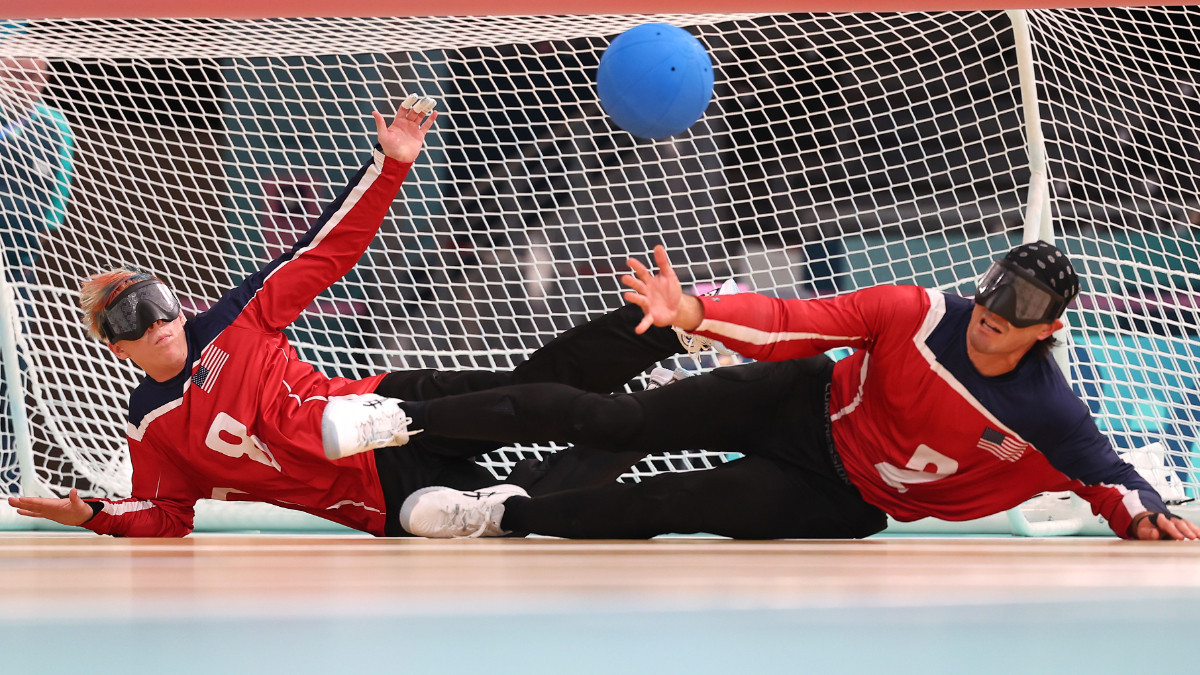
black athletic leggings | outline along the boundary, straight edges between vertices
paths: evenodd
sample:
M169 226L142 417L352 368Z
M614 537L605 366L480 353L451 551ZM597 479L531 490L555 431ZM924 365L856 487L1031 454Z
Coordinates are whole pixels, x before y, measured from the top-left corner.
M619 388L651 366L682 349L672 329L654 328L639 336L634 329L644 315L639 307L628 305L568 330L555 338L510 371L440 371L429 369L389 373L378 385L374 393L407 401L424 401L518 384L549 382L563 383L589 391L610 392ZM424 430L402 448L381 448L374 452L388 515L386 533L390 536L406 536L396 518L403 500L415 490L437 484L467 491L496 484L497 480L490 471L476 463L473 458L505 445L492 440L464 440L448 438ZM581 485L612 482L642 457L637 453L603 453L581 450L555 454L537 470L540 478L553 464L556 470L542 487L550 490L556 485Z
M722 368L657 389L631 394L597 394L554 383L507 387L406 405L416 424L435 434L508 443L572 442L614 452L638 454L702 448L719 452L740 452L748 456L709 470L663 474L632 484L616 484L559 492L528 500L510 499L503 523L506 529L572 538L643 538L659 534L703 532L739 538L864 537L884 529L887 520L881 510L864 502L857 490L845 480L833 458L828 430L827 393L833 366L828 358L756 363Z

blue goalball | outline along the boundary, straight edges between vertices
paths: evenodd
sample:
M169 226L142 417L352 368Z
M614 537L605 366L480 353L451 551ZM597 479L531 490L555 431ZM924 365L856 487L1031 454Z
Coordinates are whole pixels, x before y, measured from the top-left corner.
M602 107L617 126L638 138L661 139L684 132L701 117L712 97L714 77L711 59L702 44L687 31L666 23L648 23L631 28L614 39L601 57L597 74L597 91Z

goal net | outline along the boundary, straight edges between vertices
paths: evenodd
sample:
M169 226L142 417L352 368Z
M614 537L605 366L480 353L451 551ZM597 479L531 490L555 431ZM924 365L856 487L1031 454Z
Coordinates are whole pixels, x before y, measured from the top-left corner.
M365 160L375 139L371 110L390 110L411 92L435 97L442 115L381 232L358 267L317 301L288 332L299 352L327 374L355 377L402 368L509 368L568 326L619 305L624 260L664 243L686 284L702 291L731 278L754 290L789 298L830 294L882 283L911 283L968 293L989 262L1023 239L1050 236L1073 257L1085 282L1065 351L1071 379L1116 445L1171 499L1186 500L1200 493L1200 347L1196 341L1200 160L1196 7L846 14L81 20L23 19L0 22L1 206L6 280L0 479L9 492L127 496L131 472L125 449L125 403L141 372L85 336L76 305L78 282L86 274L126 263L151 269L180 293L186 312L201 312L225 290L290 245ZM692 129L669 140L641 141L614 127L597 101L593 79L600 56L616 34L650 20L676 24L699 38L715 62L715 98ZM648 458L624 478L713 465L726 457L698 452ZM483 460L501 477L517 458L552 449L529 446L495 453ZM712 368L717 355L669 364L691 370Z

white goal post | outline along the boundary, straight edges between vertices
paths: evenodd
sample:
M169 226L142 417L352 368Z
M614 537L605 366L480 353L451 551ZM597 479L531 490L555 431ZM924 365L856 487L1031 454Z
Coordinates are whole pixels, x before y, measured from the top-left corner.
M623 260L664 242L686 283L702 288L732 277L758 291L790 297L841 292L881 283L912 283L967 293L990 261L1023 239L1050 238L1072 255L1085 285L1061 356L1072 382L1114 442L1170 500L1200 497L1200 345L1198 331L1200 199L1200 13L1198 7L971 10L969 3L852 3L788 13L790 3L768 3L755 13L588 14L572 5L527 4L543 14L354 17L389 3L350 2L339 17L276 16L265 1L192 3L188 9L229 18L166 17L153 3L125 2L123 16L105 17L71 2L21 2L0 9L0 207L4 273L0 289L0 482L9 493L127 496L131 477L125 450L125 402L140 373L85 336L75 300L81 276L124 263L150 268L181 294L186 311L197 312L292 241L360 164L374 141L369 115L417 92L436 97L443 116L380 233L357 269L317 301L288 334L302 354L327 373L356 377L395 368L508 368L566 327L618 304ZM714 60L715 96L705 115L687 132L662 141L637 140L609 123L595 95L594 75L602 50L622 31L650 20L676 24L699 38ZM1022 534L1104 531L1057 494L1009 515ZM206 508L198 527L312 527L308 517ZM700 452L648 458L627 477L707 466L727 458ZM493 453L484 461L500 476L521 456L549 450L535 447ZM14 91L28 80L33 58L47 81L37 101ZM1008 519L953 527L1009 531ZM707 2L703 11L731 11L739 3ZM6 527L32 526L33 521L0 517ZM449 14L473 2L434 7ZM711 368L708 358L679 367Z

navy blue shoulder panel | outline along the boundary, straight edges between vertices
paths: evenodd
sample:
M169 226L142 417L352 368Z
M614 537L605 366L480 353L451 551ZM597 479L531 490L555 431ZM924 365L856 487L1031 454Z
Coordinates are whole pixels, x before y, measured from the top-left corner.
M1058 470L1087 484L1121 483L1131 487L1149 487L1129 465L1119 460L1107 439L1096 425L1087 406L1071 389L1057 364L1052 358L1028 354L1014 371L998 377L985 377L978 372L967 355L966 334L974 304L969 298L946 294L946 314L925 342L940 363L977 400L998 420L1034 446Z
M354 186L358 184L373 163L369 162L357 171L346 187L333 202L327 205L322 213L305 234L300 237L292 247L258 271L245 278L238 286L225 293L222 297L210 310L197 316L192 323L197 324L194 328L202 348L215 339L217 335L232 323L263 286L266 280L278 267L295 258L298 252L308 247L315 239L329 220L342 206Z
M130 395L127 421L135 427L139 427L147 415L168 405L182 397L185 384L191 371L190 364L194 363L203 347L206 343L198 343L195 330L195 322L206 314L202 313L194 319L189 319L184 328L184 333L188 346L187 366L176 376L165 382L158 382L146 375Z

